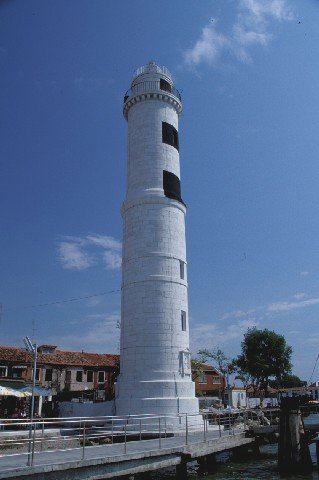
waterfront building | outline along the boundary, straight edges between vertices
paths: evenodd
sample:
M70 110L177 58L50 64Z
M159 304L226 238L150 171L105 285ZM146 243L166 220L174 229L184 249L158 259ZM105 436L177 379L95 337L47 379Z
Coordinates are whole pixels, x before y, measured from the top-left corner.
M181 96L174 87L172 78L167 69L151 62L135 71L130 89L124 97L123 113L128 125L127 189L122 211L124 223L122 270L122 298L120 372L116 387L116 414L161 414L198 413L198 400L195 396L195 386L192 380L189 343L188 293L185 229L186 206L181 195L178 122L182 109Z
M79 351L81 352L60 350L55 345L39 345L36 374L36 393L39 398L37 402L37 412L41 414L42 397L59 400L68 400L75 399L97 401L111 400L114 394L113 389L114 379L118 371L119 356L114 354L101 354ZM21 397L23 391L30 391L32 382L32 370L33 360L30 354L23 348L10 346L0 346L0 401L7 397ZM10 404L15 405L9 402L9 411Z
M226 388L226 378L225 376L218 367L206 364L200 363L196 363L192 368L192 377L195 384L195 388L196 396L201 397L217 397L221 398Z

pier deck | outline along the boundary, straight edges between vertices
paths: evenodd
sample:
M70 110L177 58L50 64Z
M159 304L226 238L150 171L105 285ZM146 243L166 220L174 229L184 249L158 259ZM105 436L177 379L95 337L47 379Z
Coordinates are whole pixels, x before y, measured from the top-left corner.
M207 432L204 441L202 433L190 435L185 445L185 437L174 437L148 440L132 441L127 443L124 451L124 445L120 443L111 445L85 447L85 455L83 459L83 448L76 448L67 450L39 452L36 453L32 467L25 466L26 457L22 454L0 458L0 479L15 479L32 478L32 480L54 480L60 478L62 471L64 480L76 479L81 480L92 480L114 478L120 476L139 473L182 464L194 459L248 445L253 442L254 438L245 438L245 434L239 431L231 435L225 433L222 437L216 432Z

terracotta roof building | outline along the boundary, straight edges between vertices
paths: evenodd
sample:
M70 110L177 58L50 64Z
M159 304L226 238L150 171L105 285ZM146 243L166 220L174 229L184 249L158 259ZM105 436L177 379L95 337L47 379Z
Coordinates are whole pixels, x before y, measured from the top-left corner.
M225 376L218 368L207 364L202 364L196 362L196 364L193 364L192 369L193 380L195 383L195 390L197 396L218 396L224 391L226 384Z
M53 395L62 395L61 392L67 397L78 396L84 395L95 400L103 400L110 399L113 394L113 389L114 379L118 369L119 355L111 354L102 354L83 352L66 351L57 349L57 346L51 345L42 345L38 347L38 354L36 378L38 385L52 390ZM24 348L0 346L0 383L4 383L7 381L23 381L27 383L31 382L32 376L32 357Z

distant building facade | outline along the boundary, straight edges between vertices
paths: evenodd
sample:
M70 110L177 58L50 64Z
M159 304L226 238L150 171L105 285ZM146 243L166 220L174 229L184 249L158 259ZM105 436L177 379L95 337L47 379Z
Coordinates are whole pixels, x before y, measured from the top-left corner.
M220 398L226 387L226 379L224 374L216 367L210 365L204 364L197 364L192 366L192 372L193 380L195 383L195 388L196 396L219 396Z
M76 397L99 401L108 400L113 397L114 378L117 372L119 359L118 355L58 350L56 346L50 345L40 345L38 349L38 357L36 373L36 385L52 390L52 396L68 398ZM24 348L0 346L0 384L5 385L10 383L10 387L22 382L31 383L32 379L32 357Z

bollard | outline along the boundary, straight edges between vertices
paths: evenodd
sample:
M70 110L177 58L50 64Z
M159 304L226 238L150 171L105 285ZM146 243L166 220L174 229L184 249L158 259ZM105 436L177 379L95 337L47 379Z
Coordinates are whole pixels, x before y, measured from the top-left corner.
M308 444L301 415L300 406L300 399L297 397L286 397L281 399L280 424L279 432L278 457L278 466L280 473L306 473L311 472L313 467Z

